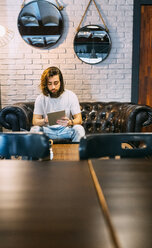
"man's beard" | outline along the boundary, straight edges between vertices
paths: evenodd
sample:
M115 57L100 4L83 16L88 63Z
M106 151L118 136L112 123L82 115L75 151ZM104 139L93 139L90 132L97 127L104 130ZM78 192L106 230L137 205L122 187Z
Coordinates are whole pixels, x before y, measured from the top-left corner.
M60 90L60 89L56 92L54 92L54 93L48 90L51 98L58 98L62 93Z

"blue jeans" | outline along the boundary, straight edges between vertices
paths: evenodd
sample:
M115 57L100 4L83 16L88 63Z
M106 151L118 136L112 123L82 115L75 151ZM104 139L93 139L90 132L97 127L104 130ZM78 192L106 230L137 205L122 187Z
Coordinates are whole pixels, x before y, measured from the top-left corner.
M83 127L84 126L79 125L75 125L72 127L66 127L58 125L53 126L49 126L50 125L46 126L42 126L44 127L36 126L31 127L30 133L31 132L42 132L46 133L49 137L51 139L72 139L72 142L79 142L81 138L85 135L85 131Z

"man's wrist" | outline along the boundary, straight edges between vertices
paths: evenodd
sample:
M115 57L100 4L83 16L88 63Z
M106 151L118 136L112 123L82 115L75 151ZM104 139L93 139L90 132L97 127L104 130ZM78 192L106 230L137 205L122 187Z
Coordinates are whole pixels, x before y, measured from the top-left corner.
M73 119L69 120L69 121L68 125L71 126L75 125L74 124Z
M72 118L71 121L72 125L71 126L75 125L74 124L74 122Z
M43 125L46 125L47 123L47 122L44 118L44 122Z

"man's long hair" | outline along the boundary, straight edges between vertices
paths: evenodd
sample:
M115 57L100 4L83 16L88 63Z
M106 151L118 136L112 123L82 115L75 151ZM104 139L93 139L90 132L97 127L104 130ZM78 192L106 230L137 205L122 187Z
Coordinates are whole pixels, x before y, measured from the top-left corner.
M54 98L53 93L52 93L48 90L48 86L47 86L49 78L55 76L55 75L59 75L60 83L60 88L55 97L59 97L64 91L64 85L63 76L60 70L56 67L50 67L48 68L42 73L41 80L40 89L41 87L42 92L45 96L49 96L49 95Z

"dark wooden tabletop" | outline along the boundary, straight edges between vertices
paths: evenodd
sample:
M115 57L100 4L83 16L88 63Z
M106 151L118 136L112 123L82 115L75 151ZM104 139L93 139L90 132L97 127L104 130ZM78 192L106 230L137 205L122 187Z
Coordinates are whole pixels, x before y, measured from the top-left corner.
M110 213L111 218L121 244L123 248L152 248L152 160L136 159L122 159L120 160L93 160L91 161L99 182L106 200Z
M44 161L43 162L37 161L2 160L0 162L0 248L76 248L109 248L113 247L111 241L109 233L105 222L101 210L89 170L87 161L74 162Z

